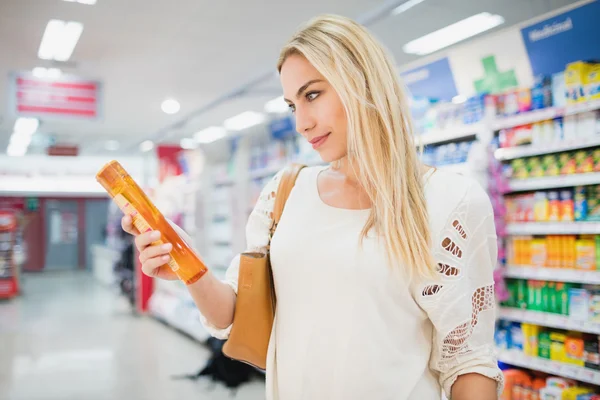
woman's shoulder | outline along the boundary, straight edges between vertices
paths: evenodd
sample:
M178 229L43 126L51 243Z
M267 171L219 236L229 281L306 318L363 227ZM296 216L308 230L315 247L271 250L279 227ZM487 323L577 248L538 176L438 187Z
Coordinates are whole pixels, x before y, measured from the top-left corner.
M484 189L477 180L473 177L442 169L437 169L429 178L426 184L425 193L428 205L430 211L450 213L462 204L475 204L480 207L491 208L489 197Z

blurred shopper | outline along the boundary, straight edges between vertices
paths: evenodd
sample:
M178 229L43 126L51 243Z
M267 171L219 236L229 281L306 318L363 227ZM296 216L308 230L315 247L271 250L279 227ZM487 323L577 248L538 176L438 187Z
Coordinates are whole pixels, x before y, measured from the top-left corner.
M339 16L323 16L310 21L283 47L278 65L285 98L296 118L297 130L330 166L305 168L299 176L270 247L277 299L277 313L267 363L267 398L285 400L312 399L440 400L442 388L452 400L495 400L503 382L493 351L494 313L493 271L497 255L496 238L491 203L482 188L469 178L423 166L418 159L407 98L399 80L395 64L381 44L363 26ZM237 288L238 258L233 260L223 283L210 274L188 287L214 336L227 339L233 319ZM247 224L248 251L267 251L272 211L281 173L266 186ZM139 234L136 239L145 273L154 277L168 258L169 246L151 246L160 233ZM135 234L128 217L122 221L125 230ZM177 279L163 271L160 278Z

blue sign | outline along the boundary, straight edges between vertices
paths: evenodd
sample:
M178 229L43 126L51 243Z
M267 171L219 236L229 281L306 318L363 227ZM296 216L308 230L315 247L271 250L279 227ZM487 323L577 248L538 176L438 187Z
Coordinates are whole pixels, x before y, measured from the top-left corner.
M272 138L277 139L284 139L288 137L292 136L296 133L295 129L294 122L291 116L287 116L282 118L271 121L270 126L270 130Z
M600 59L600 1L595 1L523 29L521 31L534 76L548 76L565 70L567 64L576 61L591 61Z
M447 57L441 59L414 69L402 72L401 76L411 95L416 98L422 97L430 99L451 101L458 93L448 59Z

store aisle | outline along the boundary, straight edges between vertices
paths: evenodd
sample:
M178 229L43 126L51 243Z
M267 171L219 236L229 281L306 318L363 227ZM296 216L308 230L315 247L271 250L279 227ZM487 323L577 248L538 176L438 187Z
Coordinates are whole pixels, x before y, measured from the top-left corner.
M24 295L10 301L0 303L0 400L141 400L230 399L229 391L204 379L195 382L171 380L171 375L193 373L206 363L208 351L195 342L150 318L132 316L124 302L113 293L95 283L89 274L80 272L58 272L24 276ZM246 400L264 399L264 383L254 382L238 391L236 398Z

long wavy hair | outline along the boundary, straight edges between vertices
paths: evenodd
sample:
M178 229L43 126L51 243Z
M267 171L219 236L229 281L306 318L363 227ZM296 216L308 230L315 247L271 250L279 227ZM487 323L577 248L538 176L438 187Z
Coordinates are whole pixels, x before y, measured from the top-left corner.
M431 257L430 233L421 166L415 144L407 97L398 77L392 57L378 40L365 28L351 19L334 15L322 15L310 21L296 33L282 49L278 62L279 72L287 57L296 54L302 55L327 79L341 99L348 119L348 141L347 156L356 170L359 182L366 191L373 205L369 218L361 233L361 241L373 227L385 241L388 259L392 264L406 269L410 276L432 277L435 267Z

